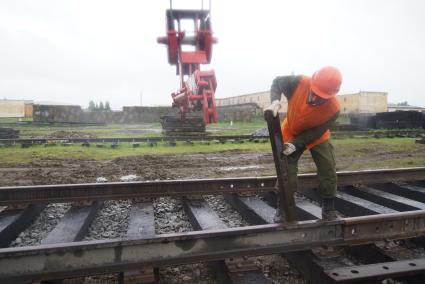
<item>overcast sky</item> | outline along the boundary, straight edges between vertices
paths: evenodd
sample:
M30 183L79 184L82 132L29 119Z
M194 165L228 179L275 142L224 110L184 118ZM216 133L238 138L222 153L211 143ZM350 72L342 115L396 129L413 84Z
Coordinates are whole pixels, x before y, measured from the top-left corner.
M212 22L215 36L219 42L214 46L212 63L201 68L206 69L215 69L218 83L216 94L217 98L268 90L274 77L291 73L311 75L315 70L325 65L336 65L342 71L344 78L341 94L364 90L389 92L389 102L408 101L411 105L425 106L423 85L425 81L425 1L420 0L286 1L278 0L274 1L212 0ZM85 107L89 101L109 101L112 107L118 109L124 105L140 105L140 92L143 97L143 105L171 105L170 93L178 88L178 80L174 68L168 64L165 46L157 44L156 37L165 35L165 11L169 6L169 0L134 0L108 1L74 0L48 1L0 0L0 98L44 100L79 104ZM201 1L175 0L172 6L184 8L201 8Z

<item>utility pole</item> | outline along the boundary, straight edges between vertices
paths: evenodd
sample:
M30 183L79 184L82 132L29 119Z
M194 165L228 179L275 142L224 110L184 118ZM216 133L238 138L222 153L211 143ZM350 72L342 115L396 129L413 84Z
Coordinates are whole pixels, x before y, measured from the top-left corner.
M140 95L140 106L143 106L143 99L142 101L143 97L143 93L141 90Z

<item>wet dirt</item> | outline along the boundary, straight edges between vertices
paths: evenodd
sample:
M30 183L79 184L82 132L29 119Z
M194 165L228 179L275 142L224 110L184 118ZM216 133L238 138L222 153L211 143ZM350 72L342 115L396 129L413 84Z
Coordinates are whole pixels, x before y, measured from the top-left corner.
M272 174L272 154L256 153L246 153L239 151L228 151L228 152L208 154L166 155L151 155L124 157L106 161L73 159L59 160L38 160L30 163L9 165L0 162L0 185L4 186L9 185L61 184L68 183L77 183L96 182L97 177L104 177L109 181L119 181L121 176L136 175L136 180L146 180L196 178L207 178L229 176L242 176Z
M0 161L0 186L50 184L81 183L96 182L97 178L102 177L109 181L120 181L121 176L136 175L136 180L192 179L199 178L208 178L275 175L272 152L247 152L239 150L232 150L214 153L167 155L150 155L123 157L105 161L78 159L53 159L35 160L30 163L9 165ZM422 148L409 151L385 151L385 149L373 149L369 145L362 148L349 149L351 154L347 154L347 149L337 148L335 154L336 158L337 170L368 169L375 161L379 161L387 168L392 167L390 163L386 164L385 161L394 161L413 157L425 161L425 152ZM315 166L310 154L306 152L299 161L299 173L315 172ZM362 153L367 148L368 153ZM405 167L412 166L406 163Z

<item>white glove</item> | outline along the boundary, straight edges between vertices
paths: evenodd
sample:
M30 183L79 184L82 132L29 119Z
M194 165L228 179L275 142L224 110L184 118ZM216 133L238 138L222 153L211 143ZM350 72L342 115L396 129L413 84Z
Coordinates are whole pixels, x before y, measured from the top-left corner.
M283 148L283 154L287 156L288 156L295 152L296 150L296 148L294 144L290 143L284 143Z
M273 112L273 117L277 117L279 109L281 108L281 105L279 100L274 100L276 101L273 101L271 105L265 109L265 111L269 110Z

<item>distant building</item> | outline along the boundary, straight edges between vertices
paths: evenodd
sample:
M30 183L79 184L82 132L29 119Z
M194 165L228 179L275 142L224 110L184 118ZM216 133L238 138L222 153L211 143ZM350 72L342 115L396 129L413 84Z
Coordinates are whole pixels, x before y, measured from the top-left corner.
M3 118L17 118L32 117L33 111L33 101L29 100L15 100L1 99L0 102L0 117Z
M362 91L352 94L345 94L337 96L341 106L341 113L369 113L384 112L388 111L387 94L386 92L373 92ZM267 90L263 92L259 92L224 98L220 98L216 99L217 106L224 106L239 105L247 103L256 103L259 107L263 109L270 105L270 94ZM287 112L287 103L286 98L282 95L282 105L281 112Z
M53 106L80 106L76 104L67 103L65 102L51 101L34 101L35 106L36 105Z
M259 92L246 94L219 99L217 97L216 101L216 105L220 107L221 106L226 106L239 105L249 103L256 103L259 107L263 109L270 105L270 94L267 90L263 92Z
M388 99L387 101L388 94L385 92L379 92L359 91L359 93L338 95L337 97L339 100L341 107L341 113L369 113L388 112Z

